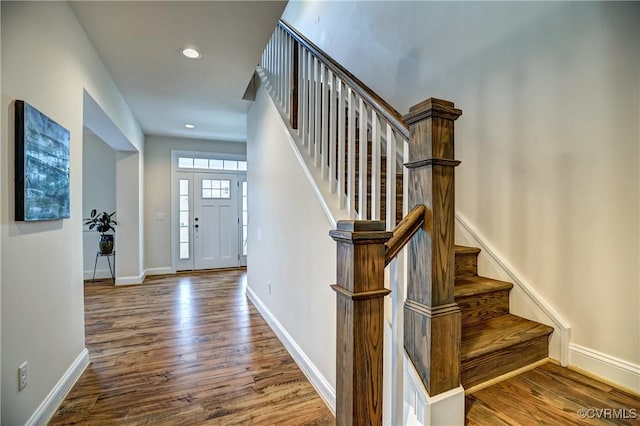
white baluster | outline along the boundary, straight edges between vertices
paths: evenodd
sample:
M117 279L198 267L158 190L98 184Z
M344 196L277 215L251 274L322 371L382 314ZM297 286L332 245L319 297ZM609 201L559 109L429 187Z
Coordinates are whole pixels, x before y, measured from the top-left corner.
M279 66L280 70L279 75L279 92L280 104L284 107L284 92L285 74L286 76L285 69L285 59L284 55L285 51L284 50L285 46L284 39L284 30L280 28L279 34L280 32L279 39Z
M316 59L313 55L309 54L308 58L309 84L309 110L308 125L309 139L308 152L309 156L313 156L315 143L315 126L314 122L315 114L315 108L316 104L315 99L315 86L316 82L315 69L315 63Z
M329 95L331 88L330 82L329 82L327 69L324 64L321 64L321 78L323 82L321 95L322 99L322 116L321 120L322 126L321 125L322 143L322 159L321 164L322 178L326 180L329 175L329 159L330 157L328 129L329 125Z
M386 146L387 150L386 185L386 219L387 229L391 230L395 227L396 219L396 161L396 139L392 128L390 124L386 121Z
M284 108L285 101L284 100L284 90L285 76L286 74L285 69L284 46L285 48L284 37L284 30L279 28L279 39L278 43L279 55L279 73L278 77L279 83L279 91L280 105Z
M287 32L286 34L282 28L280 30L280 66L282 71L280 79L280 98L282 106L282 110L286 113L287 107L287 95L286 97L287 79L288 76L287 71Z
M301 106L301 114L299 118L299 127L303 146L308 145L308 103L309 89L308 66L308 58L309 52L301 46L300 64L301 84L299 89L302 93Z
M314 163L315 167L319 167L322 162L321 153L322 141L321 136L322 93L323 81L321 73L320 61L316 59L314 64L315 84L315 105L314 128L315 154L314 152L315 161ZM324 152L322 152L323 156Z
M356 161L355 136L356 122L355 124L356 102L355 92L349 86L348 91L348 121L347 125L348 129L348 163L347 167L348 179L347 178L348 186L347 194L348 204L347 208L350 218L356 218L355 191L356 187L355 182Z
M408 178L408 174L404 167L404 163L405 165L409 160L409 141L403 138L403 154L402 159L403 181L403 205L402 209L403 215L403 219L407 215L409 211L408 194L409 182Z
M338 117L337 116L337 98L338 94L336 88L336 82L332 71L328 70L329 91L328 95L330 103L329 104L329 135L328 139L329 147L329 181L331 193L336 193L336 155L338 142L336 133Z
M287 48L287 60L286 67L287 71L286 88L286 103L287 105L286 110L289 124L291 121L291 116L292 94L293 62L293 45L292 38L287 34L286 38L287 40L286 44Z
M279 42L280 33L279 28L276 28L274 35L274 53L273 74L273 78L272 82L274 91L274 99L278 105L280 101L279 94L280 79L279 60L280 53L279 48L280 43Z
M380 220L381 200L381 140L377 112L372 110L372 165L371 200L371 220Z
M303 72L304 56L304 48L302 44L298 44L298 81L297 85L298 91L298 98L297 111L294 111L294 113L298 114L298 126L297 133L301 140L303 139L303 131L304 127L303 123L304 111L303 104L304 106L304 76Z
M368 189L367 184L368 152L367 129L368 123L366 105L361 97L359 100L359 118L358 122L359 126L359 180L358 190L359 198L358 212L360 218L366 220L367 218L367 201Z
M338 153L337 157L338 165L338 183L339 205L341 209L345 208L346 194L346 189L345 180L346 176L345 163L345 136L346 132L345 113L345 86L339 78L337 78L338 90L338 105L337 109L338 119L338 126L337 130L338 136Z

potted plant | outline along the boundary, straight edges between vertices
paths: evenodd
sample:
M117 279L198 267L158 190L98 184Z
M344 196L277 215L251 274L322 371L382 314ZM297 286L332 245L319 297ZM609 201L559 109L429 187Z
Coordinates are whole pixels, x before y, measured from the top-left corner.
M88 225L90 230L94 229L101 234L98 242L101 255L102 254L110 254L113 252L114 242L114 235L106 233L110 231L116 232L114 226L118 223L112 218L115 216L116 212L109 214L105 212L98 212L94 208L90 213L90 217L84 219L84 225Z

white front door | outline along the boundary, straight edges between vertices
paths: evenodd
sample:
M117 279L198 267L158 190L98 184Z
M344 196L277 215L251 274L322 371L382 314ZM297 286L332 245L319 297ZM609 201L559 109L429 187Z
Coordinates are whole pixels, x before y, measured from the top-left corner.
M238 237L239 229L239 220L238 207L239 203L237 178L236 174L214 173L194 173L193 177L194 189L193 222L193 251L194 269L203 269L235 267L240 265L239 241Z
M236 267L244 264L240 235L243 228L240 223L242 207L242 198L238 182L239 178L236 173L196 172L177 172L176 187L178 195L176 205L177 240L173 240L177 248L177 270L188 270Z

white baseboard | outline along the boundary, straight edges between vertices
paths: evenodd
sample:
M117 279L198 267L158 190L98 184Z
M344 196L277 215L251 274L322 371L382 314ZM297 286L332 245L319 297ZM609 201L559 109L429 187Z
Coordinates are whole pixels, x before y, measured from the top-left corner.
M467 238L472 240L470 244L475 245L482 249L482 253L488 255L492 264L511 281L524 296L528 302L528 308L537 313L537 318L528 318L546 323L554 328L549 349L549 355L553 358L557 357L562 366L567 366L569 361L570 325L561 316L516 270L488 241L486 237L478 230L460 213L456 212L455 218L460 230ZM518 316L519 312L513 312Z
M598 351L575 344L571 344L569 348L569 361L570 367L574 367L596 376L635 393L640 395L640 365L629 362Z
M157 268L149 268L145 269L144 274L145 276L162 275L169 275L176 274L176 270L171 267L161 267Z
M88 349L84 348L81 352L40 405L27 421L26 426L46 425L58 408L68 393L84 371L90 362Z
M335 416L336 398L336 394L335 389L321 373L318 369L274 316L250 287L247 287L246 293L252 303L274 332L290 354L296 363L334 414Z
M142 275L132 276L117 276L115 285L131 285L142 284L146 275L143 273Z

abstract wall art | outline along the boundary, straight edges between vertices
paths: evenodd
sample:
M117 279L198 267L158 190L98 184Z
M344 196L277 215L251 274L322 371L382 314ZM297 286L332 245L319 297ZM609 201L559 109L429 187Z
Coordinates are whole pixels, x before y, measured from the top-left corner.
M61 219L70 217L70 195L69 154L70 132L66 129L24 101L15 100L15 221L36 221Z

